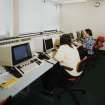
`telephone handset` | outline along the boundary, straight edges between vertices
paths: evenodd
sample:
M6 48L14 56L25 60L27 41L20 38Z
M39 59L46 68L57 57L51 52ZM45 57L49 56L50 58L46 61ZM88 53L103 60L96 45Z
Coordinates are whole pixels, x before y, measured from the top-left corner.
M22 77L22 75L19 70L14 67L6 66L5 65L5 69L11 74L18 78Z

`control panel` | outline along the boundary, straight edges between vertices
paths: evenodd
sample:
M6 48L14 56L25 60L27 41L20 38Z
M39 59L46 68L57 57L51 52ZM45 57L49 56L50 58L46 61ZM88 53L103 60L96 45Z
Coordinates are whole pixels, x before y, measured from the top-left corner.
M26 62L21 64L17 66L15 66L19 69L29 66L31 64L35 63L39 65L42 63L39 59L35 58L34 58L32 59L31 59L27 61Z
M5 66L6 71L7 71L11 74L18 78L22 77L22 75L23 77L25 73L26 74L34 70L34 71L39 69L36 68L40 67L41 64L43 64L43 62L47 62L51 64L54 64L49 61L47 60L49 60L49 56L46 55L48 54L40 53L39 56L34 55L33 57L27 60L12 67L10 66Z
M21 63L16 65L12 67L10 66L6 66L4 67L6 70L7 71L11 74L18 78L22 77L24 74L28 73L33 70L37 70L35 69L40 66L42 63L42 61L38 58L35 56L30 59Z
M35 70L35 68L39 67L42 63L42 61L36 57L35 56L30 59L22 63L15 66L16 69L17 67L18 71L19 69L21 73L24 74L29 72L33 70Z

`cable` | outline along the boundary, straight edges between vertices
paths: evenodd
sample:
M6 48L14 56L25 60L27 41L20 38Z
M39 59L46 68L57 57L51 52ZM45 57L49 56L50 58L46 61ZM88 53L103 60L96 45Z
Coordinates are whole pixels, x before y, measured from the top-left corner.
M55 65L55 64L45 59L45 61L53 65Z

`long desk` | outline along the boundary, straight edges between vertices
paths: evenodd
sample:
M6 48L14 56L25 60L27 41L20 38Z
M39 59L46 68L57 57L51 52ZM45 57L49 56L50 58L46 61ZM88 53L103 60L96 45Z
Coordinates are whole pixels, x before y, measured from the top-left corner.
M54 63L53 64L49 63L45 61L43 61L43 63L36 69L26 74L24 74L24 76L18 79L16 83L10 87L8 88L0 88L0 102L4 101L4 100L10 96L12 96L12 97L16 95L18 93L23 89L29 85L38 78L46 72L51 68L54 66L52 65L57 63L58 62L52 59L51 59L47 61Z

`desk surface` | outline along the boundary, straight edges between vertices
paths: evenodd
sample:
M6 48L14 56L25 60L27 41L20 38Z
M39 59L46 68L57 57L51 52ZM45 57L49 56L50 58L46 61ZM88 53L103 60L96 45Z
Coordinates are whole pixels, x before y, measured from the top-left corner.
M36 69L26 74L24 74L24 76L18 79L18 80L15 84L10 87L5 89L6 88L0 88L0 102L4 100L9 96L14 96L18 93L23 89L29 85L38 78L46 72L51 68L53 67L53 65L45 61L43 61L43 63ZM51 59L50 58L49 62L53 62L51 63L56 64L57 62L55 60Z

